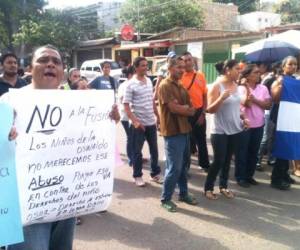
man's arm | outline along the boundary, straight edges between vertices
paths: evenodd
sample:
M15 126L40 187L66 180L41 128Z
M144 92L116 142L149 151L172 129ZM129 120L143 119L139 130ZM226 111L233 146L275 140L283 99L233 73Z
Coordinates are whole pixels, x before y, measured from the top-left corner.
M132 123L135 128L139 128L143 130L145 130L145 128L136 117L132 112L130 107L129 103L124 103L124 108L126 113L128 117L132 122Z
M172 100L167 103L168 109L169 107L170 112L184 116L193 116L195 114L195 110L194 108L189 106L190 105L182 105L178 104L177 100Z
M183 105L179 104L177 100L171 95L170 90L166 84L162 83L159 88L158 97L162 105L167 105L167 106L171 113L178 114L184 116L190 116L194 115L195 111L195 110L190 104Z

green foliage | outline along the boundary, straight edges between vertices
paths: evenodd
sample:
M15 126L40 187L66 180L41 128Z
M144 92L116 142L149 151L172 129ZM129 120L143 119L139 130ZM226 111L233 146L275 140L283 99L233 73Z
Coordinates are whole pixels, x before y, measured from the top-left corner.
M155 0L127 0L123 5L120 13L121 21L125 23L129 23L133 25L141 32L148 32L152 33L164 31L176 27L174 26L189 27L201 27L203 23L203 17L201 7L193 1L188 0L184 1L176 0L171 1L163 0L165 1Z
M29 15L34 15L40 13L42 9L45 4L45 0L0 0L0 30L1 34L0 39L0 48L7 48L13 51L13 34L18 28L20 24L22 19L26 18Z
M275 11L280 14L281 14L282 22L282 23L286 24L287 23L300 22L300 1L298 0L289 0L287 1L283 1L275 6Z
M55 10L48 10L44 12L37 16L31 16L25 20L21 20L21 25L19 29L19 32L14 35L14 44L17 45L21 44L23 42L32 46L39 46L45 44L51 44L59 48L63 52L70 53L78 41L80 36L80 28L78 25L78 21L74 16L67 12Z
M238 6L240 14L244 14L250 12L256 11L258 9L257 6L259 5L259 1L257 0L213 0L213 2L226 3L232 3Z

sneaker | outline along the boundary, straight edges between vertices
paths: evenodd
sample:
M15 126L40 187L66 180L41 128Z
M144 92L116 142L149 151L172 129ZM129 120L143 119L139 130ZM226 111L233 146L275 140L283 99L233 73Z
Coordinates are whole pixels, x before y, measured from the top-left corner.
M143 177L137 177L136 176L135 181L136 186L140 187L144 187L146 184L142 178Z
M176 207L177 208L176 204L171 201L162 201L161 204L161 206L169 212L175 212L177 211Z
M247 180L248 183L252 185L258 185L259 183L253 178L251 178Z
M190 205L197 205L198 203L196 199L192 196L188 194L189 195L187 195L183 197L179 197L179 201L181 201Z
M163 179L160 174L159 174L155 176L150 178L150 180L156 183L161 184L163 183Z
M242 187L245 188L249 188L250 186L251 185L247 182L243 180L239 180L241 181L237 181L237 184Z

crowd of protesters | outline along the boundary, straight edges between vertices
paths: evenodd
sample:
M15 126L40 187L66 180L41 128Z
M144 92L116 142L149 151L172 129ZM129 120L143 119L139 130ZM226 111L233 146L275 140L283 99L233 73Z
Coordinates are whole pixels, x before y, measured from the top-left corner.
M197 165L207 173L204 188L204 194L207 199L216 200L219 196L214 190L215 182L219 176L219 194L230 199L234 198L234 193L227 187L231 163L233 157L235 170L234 174L237 184L244 188L259 184L255 177L255 170L263 171L262 159L266 153L268 165L273 165L271 180L271 187L287 191L295 181L289 174L289 161L284 159L273 159L272 154L283 76L294 76L297 70L297 59L291 56L284 59L281 64L271 66L263 64L241 64L235 60L226 60L215 65L219 75L213 84L208 88L204 74L196 69L192 54L188 52L178 56L172 50L168 55L167 62L162 68L155 88L147 75L148 63L145 57L136 57L131 66L124 67L123 72L127 79L117 90L117 81L110 75L110 62L103 62L103 76L98 77L89 83L80 74L80 70L73 68L69 70L67 81L63 83L63 63L59 52L54 46L43 46L34 51L30 72L26 76L26 81L18 76L17 57L11 53L3 55L1 61L3 73L0 79L0 97L11 88L19 88L50 89L80 90L85 89L112 89L118 97L119 109L114 105L110 116L117 122L120 118L127 137L126 149L128 165L132 167L132 176L137 187L143 187L147 184L143 176L143 162L142 149L146 139L150 153L150 180L162 185L161 206L169 212L176 212L176 204L171 200L177 184L179 189L179 200L190 205L197 205L197 200L188 192L188 173L191 162L191 155L197 151ZM24 228L25 242L7 247L9 249L72 249L72 244L75 219L71 218L63 221L31 225ZM207 146L207 113L211 116L210 138L213 151L213 161L209 162ZM164 152L159 152L157 140L159 134L164 138ZM292 161L293 171L296 176L300 176L299 161ZM165 167L163 173L159 162L159 153L165 154ZM10 136L12 140L17 136L17 132L12 129Z

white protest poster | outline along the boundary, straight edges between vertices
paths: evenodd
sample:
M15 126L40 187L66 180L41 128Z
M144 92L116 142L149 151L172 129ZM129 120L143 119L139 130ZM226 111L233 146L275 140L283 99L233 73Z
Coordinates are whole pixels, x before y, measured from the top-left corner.
M115 164L115 122L108 117L114 102L114 94L112 90L86 90L80 91L38 90L21 89L10 91L10 102L16 110L16 126L18 133L16 151L16 164L21 210L23 225L55 221L80 215L106 210L110 203L113 190L113 172Z

